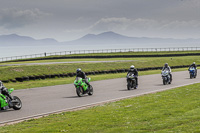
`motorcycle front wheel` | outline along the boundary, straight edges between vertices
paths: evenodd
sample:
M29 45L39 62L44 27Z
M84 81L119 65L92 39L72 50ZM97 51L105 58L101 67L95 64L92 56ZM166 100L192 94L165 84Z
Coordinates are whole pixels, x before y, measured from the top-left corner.
M17 96L13 96L13 100L15 100L17 102L13 104L13 109L16 110L20 110L22 106L22 102L21 101Z
M166 81L167 80L163 79L163 85L166 85Z
M76 92L79 97L82 97L84 94L83 89L81 87L77 87L79 88L76 88Z
M130 90L131 88L131 84L129 80L127 84L127 89Z
M193 77L192 73L191 75L190 73L190 79L194 78Z

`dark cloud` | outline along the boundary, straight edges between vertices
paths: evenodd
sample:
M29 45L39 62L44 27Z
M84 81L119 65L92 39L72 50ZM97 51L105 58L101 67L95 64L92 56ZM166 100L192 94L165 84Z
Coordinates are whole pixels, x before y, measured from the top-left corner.
M25 10L21 10L14 8L8 8L6 9L1 9L0 12L0 23L3 27L8 28L18 28L34 23L43 17L49 14L45 13L44 13L39 10L40 9Z

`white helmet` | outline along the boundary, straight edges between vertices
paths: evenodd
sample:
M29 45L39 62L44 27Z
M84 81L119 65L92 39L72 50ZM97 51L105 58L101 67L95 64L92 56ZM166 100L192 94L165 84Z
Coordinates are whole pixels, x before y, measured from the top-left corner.
M4 82L0 81L0 87L3 87L3 83Z
M135 67L136 66L132 65L131 64L130 69L134 69Z
M195 64L195 62L192 63Z
M77 74L79 72L81 72L81 68L78 68L77 70Z

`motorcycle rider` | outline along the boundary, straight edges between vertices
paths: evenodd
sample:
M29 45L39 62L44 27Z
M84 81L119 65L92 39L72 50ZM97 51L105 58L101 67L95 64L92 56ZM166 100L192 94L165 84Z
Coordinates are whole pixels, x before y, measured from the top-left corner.
M127 74L127 75L130 74L130 73L135 75L136 85L137 88L138 86L138 72L134 65L131 65L129 70Z
M2 81L0 81L0 91L3 95L8 96L11 100L12 102L13 100L13 99L11 95L9 94L8 89L4 86Z
M192 66L195 70L195 75L197 75L197 66L195 62L192 62L194 63L190 65L188 71Z
M162 69L163 72L166 68L169 72L169 73L171 81L172 81L172 77L170 65L169 67L168 63L165 63L163 68Z
M87 78L85 73L80 69L82 68L78 68L76 72L76 77L80 77L84 80L82 81L86 81L85 82L89 87L90 85L88 81L88 78Z

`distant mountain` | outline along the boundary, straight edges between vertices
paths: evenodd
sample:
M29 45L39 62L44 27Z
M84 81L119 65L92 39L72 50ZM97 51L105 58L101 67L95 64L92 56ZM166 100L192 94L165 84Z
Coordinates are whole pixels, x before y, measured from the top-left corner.
M100 34L94 35L96 34L88 34L79 39L73 41L67 42L64 43L71 44L88 44L92 45L99 44L148 44L152 43L157 44L175 44L180 43L178 44L185 43L200 43L200 39L182 39L164 38L157 38L139 37L130 37L118 34L111 31L107 32L105 32Z
M73 41L69 42L71 43L78 44L113 44L126 43L130 41L132 40L130 39L134 39L133 38L121 35L110 31L111 32L105 32L97 35L93 34L88 34L77 40Z
M172 44L181 44L178 46L191 46L188 44L196 43L200 44L200 39L182 39L162 38L158 38L138 37L130 37L118 34L111 31L108 32L104 32L100 34L94 35L96 34L88 34L84 36L79 39L71 41L63 42L59 42L52 38L39 39L39 40L26 36L21 36L16 34L4 35L0 35L0 46L25 46L44 45L70 45L77 45L75 44L82 45L100 45L119 44L130 44L134 47L139 45L140 46L146 46L152 44L158 44L153 46L166 46L164 47L175 46Z
M0 38L0 46L15 45L13 46L24 45L37 45L52 44L58 44L58 42L54 39L49 38L37 40L33 38L26 36L20 36L16 34L12 34L8 35L1 35Z

